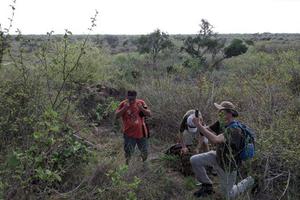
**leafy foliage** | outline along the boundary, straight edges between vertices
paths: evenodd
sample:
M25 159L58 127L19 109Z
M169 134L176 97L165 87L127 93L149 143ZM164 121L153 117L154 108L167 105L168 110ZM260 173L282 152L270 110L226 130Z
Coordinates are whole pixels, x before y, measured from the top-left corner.
M184 42L184 44L182 48L182 50L186 51L192 58L194 58L198 59L201 64L206 64L208 55L211 55L214 63L217 55L217 54L221 53L225 43L225 41L218 38L217 37L217 33L216 35L213 31L213 26L206 20L202 19L201 21L199 34L196 35L196 37L189 36Z
M228 46L224 49L225 57L228 58L235 56L237 56L243 54L247 52L248 48L244 43L243 45L243 41L238 39L234 39L229 46Z
M69 39L71 32L67 30L61 41L55 41L52 37L52 33L48 33L48 38L44 41L33 51L28 49L29 41L19 32L14 41L9 40L10 44L5 56L11 61L9 65L3 66L1 73L0 86L0 90L3 95L1 99L0 106L1 116L0 131L1 158L3 161L0 165L0 172L3 183L1 186L1 195L9 199L31 198L32 195L38 198L44 197L56 189L63 190L73 186L75 180L79 180L80 176L74 177L70 175L82 169L90 160L92 154L83 143L73 136L74 130L68 123L74 102L71 102L70 96L77 94L74 86L82 81L76 75L81 69L81 59L85 56L87 37L81 44L72 46L76 48L68 48L72 45ZM8 31L6 37L10 39ZM95 18L91 18L94 24Z
M107 99L105 103L99 104L97 106L96 111L97 121L100 121L111 116L114 111L118 108L120 102L115 100L111 97Z
M238 39L234 39L229 46L225 47L225 40L219 38L217 34L213 32L213 26L206 20L202 19L200 26L200 30L198 34L194 37L190 36L185 39L183 46L181 49L188 53L192 58L185 61L184 64L186 67L195 68L196 65L201 69L212 69L217 68L224 59L240 55L247 52L248 48L243 42L242 40ZM251 45L253 45L252 41L248 40L246 41Z
M136 191L141 183L141 179L136 176L135 175L132 181L127 181L125 176L128 171L128 166L126 165L121 165L123 166L119 166L116 170L109 170L107 174L107 175L111 180L111 184L112 185L107 188L98 189L100 197L102 198L109 197L112 193L115 199L121 199L125 197L126 200L137 200L137 196Z
M156 64L157 58L160 52L168 48L172 48L173 45L169 37L170 36L163 32L162 32L158 29L148 35L144 35L139 38L137 42L138 51L142 54L147 53L149 53L151 56L153 63Z
M257 131L257 156L253 162L245 163L246 170L241 170L242 175L249 173L259 179L261 189L255 199L273 199L277 197L299 199L300 149L298 142L300 126L299 73L299 41L296 36L290 35L277 37L269 34L237 35L225 36L232 42L225 48L225 39L213 32L213 25L202 19L199 34L193 37L183 36L170 36L158 30L148 35L139 37L138 43L134 43L136 37L104 36L104 40L99 37L94 41L85 36L74 36L68 29L63 36L55 36L51 31L45 36L24 36L20 33L16 36L10 37L6 29L0 32L0 56L9 62L0 67L0 91L1 95L0 108L0 199L41 199L45 198L90 199L189 199L188 190L194 189L195 184L192 178L174 177L174 172L169 172L169 167L178 164L178 157L165 156L149 165L154 168L146 171L139 169L139 163L134 163L129 167L123 166L122 137L113 133L119 130L111 130L109 136L91 131L89 118L79 107L81 100L86 103L83 90L98 85L106 85L119 91L134 88L138 91L139 96L145 100L154 114L148 121L153 131L152 142L156 142L156 146L164 146L167 142L174 143L178 129L178 123L186 110L199 107L208 125L216 120L213 103L225 100L233 101L241 112L240 119ZM111 97L94 87L100 100L86 110L96 116L95 121L112 119L112 114L120 102L118 98ZM91 140L92 147L100 151L93 151L73 133L75 132L84 139ZM96 175L90 175L98 165L102 166L104 162L109 164ZM150 66L154 63L161 68L154 70ZM152 63L148 62L148 53L151 57ZM95 97L93 92L86 95ZM182 47L183 51L173 51ZM104 46L102 41L106 41L108 45Z
M72 130L71 130L63 124L59 118L58 113L50 109L45 111L42 118L38 121L31 138L31 145L26 149L17 149L7 156L5 174L12 175L13 178L7 179L10 177L4 176L4 180L6 180L8 192L14 192L16 187L26 193L29 192L33 192L37 190L43 193L47 192L47 188L54 188L63 183L67 183L68 180L67 175L71 173L81 165L88 162L88 159L90 154L86 147L75 139L72 135ZM16 184L17 181L19 183L13 187L9 184Z

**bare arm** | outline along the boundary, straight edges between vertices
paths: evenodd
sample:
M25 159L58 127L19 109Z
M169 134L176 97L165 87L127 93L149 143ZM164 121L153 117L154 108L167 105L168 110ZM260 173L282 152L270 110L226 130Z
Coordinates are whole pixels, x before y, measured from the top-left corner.
M123 105L124 106L120 108L120 107L116 110L115 114L116 118L120 118L127 110L129 107L128 103L126 103Z
M216 135L211 131L209 130L201 124L198 118L194 118L193 121L193 122L197 127L202 134L207 137L207 138L212 144L216 144L225 142L225 139L223 134L217 135Z
M183 138L183 132L180 132L179 135L179 141L182 146L182 148L186 148L186 145Z

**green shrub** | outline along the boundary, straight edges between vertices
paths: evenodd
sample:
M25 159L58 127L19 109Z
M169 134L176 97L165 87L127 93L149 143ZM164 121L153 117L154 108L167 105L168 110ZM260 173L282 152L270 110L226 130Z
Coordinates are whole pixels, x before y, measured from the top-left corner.
M60 185L67 184L71 184L69 175L78 170L88 162L90 154L85 145L75 139L72 135L72 131L61 122L58 113L50 109L45 111L45 112L41 119L38 121L30 141L31 145L26 149L22 150L17 148L7 157L5 167L6 165L4 179L7 183L6 188L7 193L14 192L15 188L11 186L16 183L19 189L24 193L39 191L40 195L46 195L49 189L58 187Z
M116 199L137 200L137 196L136 191L141 183L141 180L136 176L134 176L133 180L130 181L126 180L125 176L128 171L128 166L124 165L119 167L115 170L109 170L107 174L107 175L111 180L111 184L109 187L98 189L100 199L101 198Z
M107 118L113 114L114 112L118 107L120 102L115 100L111 97L110 96L107 100L106 98L106 102L102 104L98 104L96 108L96 111L97 121L100 121Z
M238 39L234 39L229 46L228 46L224 49L225 57L228 58L235 56L237 56L243 54L247 52L248 48L247 46L243 44L243 41Z

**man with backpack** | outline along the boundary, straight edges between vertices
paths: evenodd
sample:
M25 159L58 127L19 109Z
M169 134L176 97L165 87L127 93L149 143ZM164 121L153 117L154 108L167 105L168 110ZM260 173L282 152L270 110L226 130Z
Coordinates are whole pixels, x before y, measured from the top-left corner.
M205 168L207 166L212 166L216 171L220 179L220 187L222 192L226 199L234 198L249 189L253 185L254 181L253 177L248 177L236 185L237 173L242 161L254 157L254 133L246 126L234 119L239 116L234 105L228 101L224 101L220 104L214 104L219 112L219 120L208 128L203 126L199 118L194 117L193 122L202 134L208 138L209 142L216 145L216 151L212 151L192 156L190 160L192 167L197 179L201 183L201 188L193 194L197 197L204 197L214 193L212 182L207 175Z
M137 98L137 92L132 90L127 92L127 99L121 102L118 108L115 113L117 118L122 118L123 131L124 135L124 149L125 153L126 163L128 165L132 155L134 152L136 144L141 152L141 156L144 163L148 156L148 145L147 140L149 136L149 132L145 122L145 117L152 115L146 104L143 100Z

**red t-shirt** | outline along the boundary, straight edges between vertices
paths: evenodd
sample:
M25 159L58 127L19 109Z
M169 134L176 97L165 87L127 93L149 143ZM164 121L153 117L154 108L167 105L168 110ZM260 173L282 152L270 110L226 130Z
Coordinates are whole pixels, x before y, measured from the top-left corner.
M144 118L140 116L139 112L140 113L141 111L139 109L138 104L143 104L141 105L145 108L147 108L147 106L143 100L137 99L136 98L136 102L134 104L130 105L128 109L124 113L122 116L123 131L127 136L139 139L139 138L146 137L148 133L145 125ZM125 104L127 101L125 100L121 102L118 108L118 110L122 109Z

